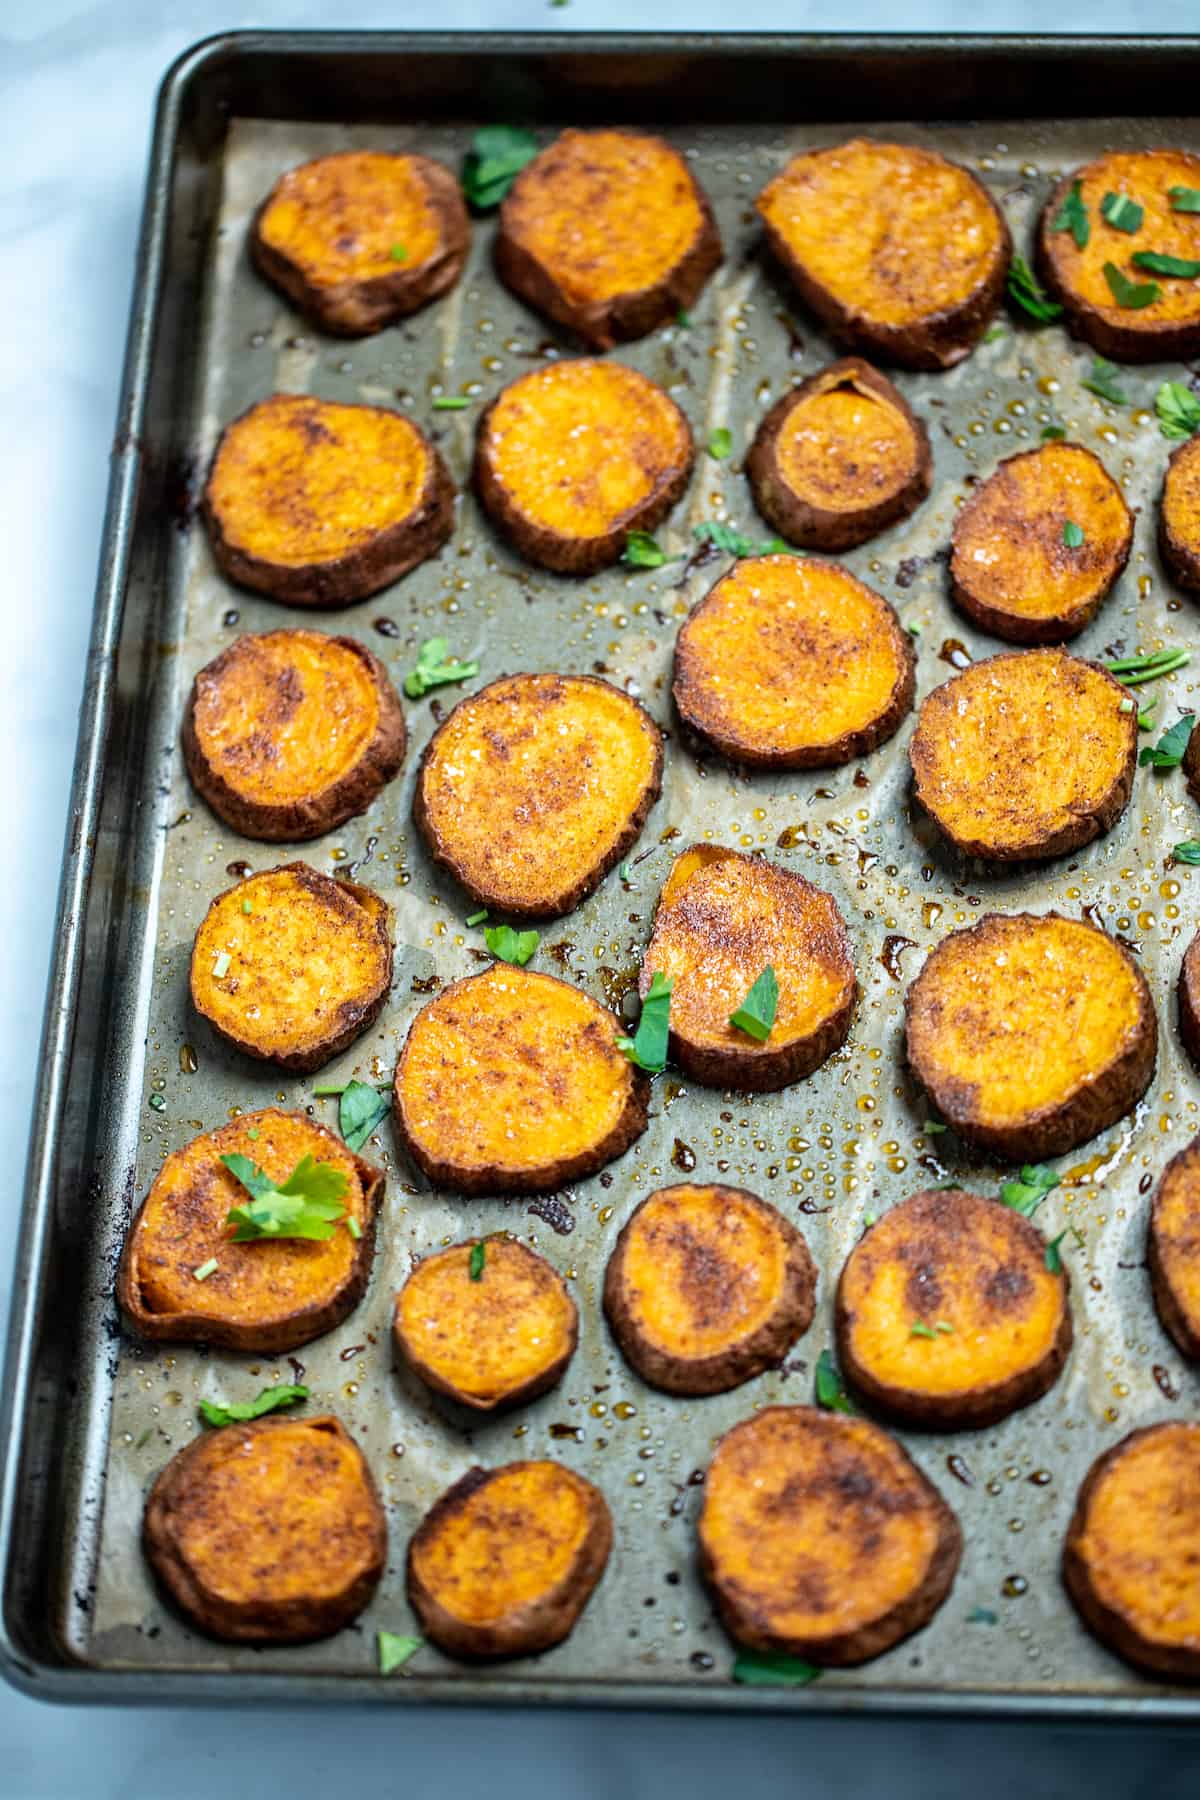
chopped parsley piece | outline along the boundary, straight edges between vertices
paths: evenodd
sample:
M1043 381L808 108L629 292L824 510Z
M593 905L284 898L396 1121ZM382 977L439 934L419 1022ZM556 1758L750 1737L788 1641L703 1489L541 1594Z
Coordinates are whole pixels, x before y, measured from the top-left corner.
M1195 714L1185 713L1165 732L1156 745L1148 745L1142 748L1139 758L1140 765L1161 769L1173 769L1178 767L1182 761L1195 720Z
M1043 441L1059 441L1065 439L1067 435L1065 428L1061 425L1051 424L1042 429L1040 436Z
M353 1079L341 1093L339 1109L339 1128L347 1147L354 1151L358 1151L388 1112L390 1101L387 1091Z
M678 326L684 329L690 328L692 321L690 313L684 309L680 309L676 316L676 322Z
M950 1322L943 1320L937 1320L935 1323L935 1331L940 1334L953 1334L954 1328Z
M1084 543L1085 535L1082 527L1073 521L1069 520L1064 523L1062 531L1062 541L1067 548L1078 548Z
M1103 217L1113 228L1127 234L1134 234L1140 229L1144 216L1144 208L1129 196L1110 191L1103 196L1100 208Z
M466 199L476 210L487 211L496 208L507 194L517 176L537 153L537 141L529 131L498 124L481 128L475 135L463 165L462 186Z
M226 1405L203 1399L199 1401L199 1414L208 1426L218 1427L237 1422L248 1422L275 1411L284 1409L308 1398L310 1389L303 1385L277 1385L263 1388L253 1401Z
M396 1634L380 1630L377 1634L377 1649L379 1670L382 1675L389 1675L408 1662L423 1645L424 1640L418 1636Z
M910 1324L909 1337L918 1337L930 1339L935 1339L937 1334L933 1328L919 1321Z
M1062 309L1058 303L1050 299L1025 259L1014 253L1007 281L1007 291L1009 298L1019 306L1031 319L1040 324L1055 322L1061 315Z
M438 686L462 682L479 673L479 663L475 660L464 662L447 656L448 642L443 636L426 639L420 646L416 667L404 678L404 690L409 698L416 699Z
M1106 662L1104 666L1127 686L1132 687L1165 677L1186 665L1190 660L1190 653L1184 649L1173 649Z
M1046 1270L1052 1274L1060 1274L1063 1268L1059 1247L1064 1238L1068 1235L1069 1228L1064 1228L1055 1238L1047 1242L1044 1254L1044 1263Z
M707 449L708 455L715 460L725 460L732 454L733 440L731 431L723 426L713 430L708 440Z
M778 1001L778 982L773 966L767 965L753 983L741 1005L729 1018L729 1023L759 1042L766 1042L775 1023Z
M243 899L241 905L241 909L244 915L252 915L252 907L251 902L247 899Z
M651 534L643 531L632 531L627 534L621 560L631 567L646 568L656 568L678 559L667 555Z
M469 1280L476 1282L481 1281L484 1270L486 1258L486 1246L484 1241L480 1240L473 1245L469 1260Z
M988 344L998 341L1007 335L1004 326L997 324L990 327L985 333L982 340L983 344Z
M488 917L488 908L481 908L467 917L465 923L467 927L473 928L484 922Z
M1063 200L1052 222L1052 229L1056 231L1070 231L1079 250L1086 248L1090 238L1090 222L1086 206L1082 198L1082 182L1076 179Z
M1183 186L1173 186L1168 191L1168 196L1172 210L1188 213L1200 213L1200 190Z
M1172 858L1174 862L1191 866L1200 865L1200 840L1196 839L1181 841L1173 847Z
M1137 724L1139 731L1148 731L1153 729L1154 722L1153 715L1157 705L1157 697L1151 699L1146 707L1137 712ZM1132 710L1132 704L1128 710Z
M317 1163L311 1154L306 1154L282 1183L276 1186L260 1167L239 1153L221 1155L221 1162L252 1197L249 1204L232 1208L227 1215L228 1223L235 1225L234 1241L243 1242L263 1238L301 1238L325 1242L334 1235L335 1226L347 1215L340 1203L349 1184L346 1174L330 1163Z
M800 1658L781 1653L738 1650L732 1669L732 1680L744 1685L799 1687L811 1684L820 1677L823 1671L819 1667Z
M433 410L463 410L471 405L471 399L467 396L444 395L435 397L432 402Z
M348 1215L346 1219L347 1229L352 1239L356 1241L361 1240L362 1232L361 1228L357 1220L352 1215Z
M710 542L719 550L738 558L744 558L778 554L802 554L777 536L760 543L751 539L723 521L704 521L694 527L694 537L703 542Z
M407 251L404 245L394 243L390 248L389 253L391 260L399 263L404 262L407 258Z
M815 1373L815 1401L819 1408L850 1414L856 1410L843 1387L830 1349L826 1347L818 1356Z
M216 1258L211 1258L193 1270L193 1278L198 1281L204 1281L217 1271L219 1264Z
M1180 258L1168 254L1148 251L1135 252L1131 259L1135 266L1150 273L1169 278L1190 279L1200 275L1200 260Z
M1160 296L1161 290L1157 283L1133 283L1113 262L1105 262L1103 266L1104 276L1115 301L1120 308L1131 310L1140 310L1154 303Z
M229 953L223 951L215 957L212 969L213 978L222 979L227 975L231 964L231 957Z
M635 1036L617 1038L617 1048L639 1067L650 1073L661 1073L666 1065L668 1041L670 1004L673 982L655 971L649 989L642 1003L642 1008Z
M618 874L620 880L626 886L631 885L631 874L629 862L625 861L619 865Z
M1200 397L1181 382L1163 382L1156 392L1155 407L1162 435L1169 439L1185 439L1195 434L1200 428Z
M946 1132L949 1128L945 1122L931 1117L923 1121L921 1130L928 1135L939 1135Z
M999 1197L1002 1203L1019 1212L1022 1216L1031 1217L1048 1193L1060 1184L1060 1176L1046 1164L1022 1166L1019 1179L1010 1179L1002 1184Z
M1128 396L1116 384L1115 378L1119 373L1117 366L1101 357L1096 356L1093 361L1090 376L1082 381L1082 386L1102 398L1115 405L1122 406L1129 404Z
M535 930L517 932L507 925L485 927L484 935L488 948L498 960L518 966L525 966L536 951L539 941L539 933Z

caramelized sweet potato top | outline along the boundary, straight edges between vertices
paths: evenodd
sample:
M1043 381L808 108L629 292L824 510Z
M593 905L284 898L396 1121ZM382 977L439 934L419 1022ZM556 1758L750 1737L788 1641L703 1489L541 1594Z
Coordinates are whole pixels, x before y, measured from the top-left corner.
M782 422L775 440L775 456L780 475L794 494L813 507L832 512L856 511L876 504L910 483L914 468L921 462L924 446L911 417L890 399L890 387L856 359L844 359L806 383Z
M284 173L259 214L258 231L264 243L300 269L310 284L324 288L371 279L418 267L442 249L443 222L421 169L421 158L368 151L347 151L316 159Z
M1200 214L1172 209L1169 196L1171 187L1200 188L1200 156L1174 148L1109 153L1065 177L1063 192L1077 180L1090 225L1086 247L1080 250L1071 232L1049 228L1061 202L1056 195L1047 208L1041 236L1059 284L1092 311L1121 328L1149 329L1200 317L1200 287L1194 279L1160 278L1138 268L1130 258L1141 250L1192 260L1200 258ZM1131 283L1155 281L1161 292L1149 305L1134 310L1118 306L1103 270L1106 263L1114 263ZM1127 197L1143 209L1143 221L1134 234L1117 228L1104 215L1101 204L1109 193Z
M1200 436L1194 436L1178 447L1170 459L1162 495L1162 519L1165 532L1200 565Z
M1157 1650L1200 1650L1200 1583L1195 1576L1200 1557L1200 1423L1171 1421L1132 1433L1094 1472L1074 1549L1085 1565L1094 1597L1133 1626L1144 1643Z
M1154 1255L1179 1312L1196 1335L1200 1337L1200 1139L1194 1139L1170 1161L1162 1175L1153 1203L1152 1220Z

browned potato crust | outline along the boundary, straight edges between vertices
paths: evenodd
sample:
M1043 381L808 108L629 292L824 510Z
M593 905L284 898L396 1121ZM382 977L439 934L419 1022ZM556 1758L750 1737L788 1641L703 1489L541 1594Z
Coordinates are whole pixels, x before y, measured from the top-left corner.
M959 1190L921 1192L892 1207L857 1243L842 1269L835 1308L839 1363L846 1377L872 1405L909 1424L938 1429L960 1429L991 1424L1044 1395L1061 1374L1073 1337L1066 1268L1054 1273L1046 1267L1046 1242L1033 1223L1002 1202Z
M1088 1628L1108 1646L1137 1667L1173 1679L1200 1679L1200 1583L1195 1576L1200 1560L1200 1423L1171 1421L1133 1431L1095 1461L1081 1487L1064 1545L1062 1571L1067 1591Z
M571 1470L550 1461L518 1461L493 1470L471 1468L436 1501L409 1542L407 1595L425 1634L447 1654L464 1659L492 1659L535 1654L555 1646L570 1634L605 1568L612 1545L612 1519L601 1491Z
M1194 1065L1200 1069L1200 930L1189 943L1182 960L1178 982L1178 997L1180 1036Z
M402 767L408 738L399 698L380 659L356 640L300 629L238 638L197 674L185 711L181 741L191 783L219 818L241 835L267 841L299 841L320 836L365 810Z
M682 156L663 139L627 130L567 131L523 169L502 206L495 255L497 272L506 285L541 313L570 328L598 350L609 350L617 341L640 338L693 305L722 256L721 241L710 206Z
M1164 480L1159 517L1159 540L1161 552L1169 574L1178 585L1194 593L1200 593L1200 436L1193 436L1178 446L1171 455Z
M1013 246L1000 208L973 174L930 150L859 138L837 146L799 153L765 188L756 202L772 249L804 301L833 334L854 349L909 368L941 370L964 359L982 335L1002 296Z
M1200 803L1200 726L1194 727L1190 735L1181 766L1185 777L1188 790L1192 797Z
M481 502L494 523L527 560L563 574L586 575L617 563L633 530L652 531L665 519L688 485L694 461L692 433L684 414L662 388L638 371L615 362L589 358L557 362L523 375L504 388L483 414L478 428L474 478Z
M370 1601L384 1570L387 1552L387 1521L368 1464L353 1439L334 1416L274 1417L206 1432L175 1455L151 1487L143 1519L143 1545L151 1567L170 1596L196 1627L219 1640L255 1643L297 1643L331 1635L353 1620Z
M241 1351L280 1355L330 1331L354 1309L365 1291L373 1262L377 1214L384 1191L384 1175L350 1151L336 1135L304 1115L269 1109L243 1114L225 1126L199 1136L165 1160L129 1231L118 1274L117 1299L132 1328L143 1338L171 1342L199 1342ZM342 1204L359 1229L357 1240L343 1223L328 1240L268 1239L234 1242L227 1216L231 1208L245 1204L249 1195L219 1160L224 1154L244 1154L276 1181L285 1180L305 1154L341 1170L349 1183ZM212 1260L218 1267L202 1281L194 1273Z
M1150 276L1131 262L1137 251L1153 251L1190 259L1200 258L1200 217L1171 208L1168 191L1172 186L1200 187L1200 156L1177 149L1158 148L1132 152L1110 152L1062 177L1041 214L1036 247L1037 264L1048 289L1063 305L1067 329L1106 356L1133 363L1189 358L1200 352L1200 288L1195 281ZM1155 281L1161 292L1148 306L1134 309L1119 306L1104 275L1104 264L1113 263L1127 279L1138 284ZM1090 227L1087 245L1080 251L1070 231L1053 228L1063 202L1077 180ZM1115 228L1104 216L1100 205L1108 192L1128 196L1144 209L1143 223L1134 234Z
M215 560L229 580L287 604L317 608L343 607L388 586L439 551L453 531L455 489L439 451L415 424L400 413L376 406L336 404L305 395L276 394L250 408L224 430L217 446L201 505Z
M695 608L678 634L672 697L687 728L726 757L745 766L784 769L836 766L866 754L891 737L911 708L915 687L915 659L911 640L888 603L839 564L809 562L786 554L739 560Z
M1138 1102L1152 1079L1157 1051L1157 1022L1146 978L1128 951L1096 926L1053 913L986 916L975 926L952 932L935 947L907 994L905 1038L909 1065L939 1114L967 1142L1014 1163L1061 1155L1113 1124Z
M909 748L917 799L945 835L964 854L1002 862L1064 855L1109 830L1128 805L1137 764L1137 717L1126 688L1103 668L1053 648L1003 654L972 665L925 696Z
M242 881L214 899L197 933L191 961L190 988L193 1005L220 1036L247 1055L302 1073L317 1070L362 1034L378 1016L390 989L393 959L390 908L373 890L349 881L331 879L299 861Z
M928 1622L949 1594L960 1559L963 1536L953 1512L895 1439L865 1418L797 1406L774 1406L740 1423L720 1438L706 1477L699 1529L700 1570L713 1593L723 1625L736 1643L750 1649L792 1655L830 1666L856 1665L881 1654Z
M288 171L277 181L257 213L250 236L250 252L257 269L322 329L336 336L367 336L410 314L452 288L462 271L470 245L470 226L457 179L444 165L422 155L350 150L319 158Z
M623 1354L647 1383L668 1393L706 1396L736 1387L775 1365L812 1322L817 1272L802 1235L772 1205L744 1189L685 1183L658 1190L642 1201L624 1227L606 1269L603 1296L604 1311Z
M517 918L548 918L569 912L588 896L634 844L661 790L663 735L640 704L609 683L590 676L523 674L503 678L461 701L434 734L424 754L413 803L414 818L435 862L450 872L475 902Z
M1059 643L1076 635L1091 621L1127 563L1133 538L1133 517L1117 484L1092 452L1070 443L1050 442L1004 460L958 512L952 536L951 580L954 602L983 629L1017 644ZM1063 535L1069 522L1085 533L1081 545L1068 545Z
M926 428L891 382L859 357L849 357L830 364L782 396L763 418L745 464L757 509L792 544L830 552L853 548L910 515L929 494L934 466Z
M558 1383L578 1344L578 1310L562 1277L545 1259L514 1239L494 1237L454 1245L422 1259L395 1298L393 1340L396 1356L434 1390L479 1413L526 1403ZM470 1271L481 1250L483 1261L475 1277Z
M1185 1356L1200 1362L1200 1138L1195 1138L1167 1164L1157 1187L1151 1208L1147 1245L1147 1258L1155 1304L1161 1323Z

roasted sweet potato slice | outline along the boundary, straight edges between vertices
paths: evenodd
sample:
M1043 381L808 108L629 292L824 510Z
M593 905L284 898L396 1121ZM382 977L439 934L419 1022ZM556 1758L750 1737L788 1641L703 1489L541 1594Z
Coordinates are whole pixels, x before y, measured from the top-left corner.
M387 1556L387 1521L368 1465L356 1443L335 1416L275 1417L207 1432L179 1451L153 1483L142 1520L146 1557L171 1598L199 1629L218 1639L240 1642L293 1643L328 1636L353 1620L369 1602L382 1576Z
M324 876L303 863L294 863L247 879L215 898L196 935L191 962L190 988L193 1005L221 1037L248 1055L300 1073L318 1069L357 1038L377 1017L388 995L393 965L389 906L369 888Z
M316 159L287 172L278 180L257 213L250 238L251 255L259 271L325 332L350 337L367 335L409 315L452 288L462 271L470 245L470 226L457 179L444 165L422 155L348 151Z
M480 1413L530 1401L559 1382L578 1343L578 1310L562 1277L545 1259L514 1239L499 1236L455 1245L422 1259L396 1297L392 1335L397 1357L433 1389Z
M765 860L702 843L680 853L661 892L640 979L643 997L657 972L673 982L670 1009L670 1050L678 1065L697 1082L749 1092L779 1089L812 1074L846 1039L858 992L847 929L833 897L798 875ZM778 988L777 1012L768 1037L762 1042L729 1022L767 966L774 970Z
M601 1491L575 1472L550 1461L518 1461L493 1470L471 1468L436 1501L409 1542L407 1573L409 1599L425 1634L447 1654L464 1659L504 1658L539 1653L561 1642L573 1629L606 1566L612 1543L612 1519Z
M985 916L976 926L952 932L934 948L906 996L906 1047L909 1064L940 1116L968 1142L1013 1162L1060 1155L1110 1126L1138 1102L1152 1079L1157 1049L1157 1022L1146 978L1128 951L1096 926L1053 913Z
M633 530L654 531L688 487L694 459L692 434L684 414L662 388L636 370L614 362L585 358L557 362L522 376L504 388L483 414L478 431L474 478L482 504L498 528L527 560L560 573L586 575L617 563Z
M749 1649L790 1654L832 1667L860 1663L879 1655L927 1623L949 1594L961 1555L961 1532L955 1515L896 1440L864 1418L798 1406L774 1406L736 1425L719 1440L706 1476L699 1530L700 1565L726 1629L735 1642Z
M1137 721L1124 686L1102 668L1054 648L1004 654L974 664L930 693L922 703L909 748L917 798L948 839L967 855L1003 862L1063 855L1105 833L1119 818L1130 798L1137 761Z
M621 1154L647 1126L649 1081L616 1046L621 1022L587 995L555 977L498 963L481 974L455 982L423 1007L414 1020L396 1069L394 1111L399 1137L415 1163L436 1185L468 1194L530 1193L550 1190L594 1172Z
M763 418L745 466L758 510L790 543L829 552L852 548L910 515L929 493L932 479L932 455L925 427L893 384L860 358L849 357L830 364L785 394Z
M672 697L682 720L701 740L740 765L782 769L836 766L865 754L892 736L911 707L916 683L912 641L887 602L840 565L805 561L786 554L739 560L695 608L677 636Z
M1194 1065L1200 1070L1200 930L1189 942L1182 961L1178 981L1178 999L1180 1036Z
M952 536L951 579L953 600L979 627L1019 645L1057 643L1077 635L1092 619L1127 563L1132 543L1133 517L1117 485L1094 453L1068 442L1051 442L1003 461L958 513Z
M1171 456L1164 481L1159 518L1159 540L1161 552L1169 574L1179 586L1191 592L1200 593L1200 436L1193 436L1178 446Z
M1181 765L1185 777L1188 790L1194 800L1200 803L1200 727L1194 727L1191 732Z
M191 782L219 818L241 835L267 841L299 841L319 836L363 811L403 765L407 736L400 701L381 661L358 641L299 629L239 637L197 674L185 712L181 741Z
M852 348L904 367L939 370L963 360L978 341L1001 298L1011 257L1011 239L1001 211L974 175L934 152L909 145L856 138L838 146L804 152L794 157L760 194L757 205L772 250L807 305L836 337Z
M1105 355L1131 363L1190 358L1200 352L1200 285L1196 280L1165 277L1147 272L1133 261L1135 254L1149 252L1191 260L1200 259L1200 216L1171 208L1171 188L1200 188L1200 156L1176 149L1152 149L1134 152L1110 152L1064 176L1052 193L1040 218L1036 257L1047 288L1062 302L1067 329ZM1064 202L1076 183L1088 220L1087 242L1081 250L1072 231L1055 226ZM1121 306L1104 271L1113 266L1132 285L1155 284L1160 293L1147 304ZM1133 232L1111 223L1102 205L1110 193L1135 205L1144 215ZM1133 223L1136 215L1130 208L1122 219L1122 227Z
M384 1188L383 1174L350 1151L331 1131L302 1115L268 1110L243 1114L229 1124L199 1136L167 1158L151 1186L126 1240L117 1283L118 1300L133 1329L145 1339L181 1342L196 1341L233 1349L278 1355L334 1329L357 1304L366 1289L374 1253L376 1219ZM306 1155L340 1170L348 1183L341 1203L359 1235L340 1222L330 1239L262 1238L235 1243L228 1212L247 1203L247 1192L219 1160L228 1153L246 1156L276 1182L284 1181Z
M1152 1203L1147 1243L1147 1256L1154 1300L1161 1323L1186 1357L1200 1362L1200 1138L1195 1138L1166 1164Z
M633 845L660 791L663 760L662 734L642 706L609 683L589 676L524 674L503 678L460 702L437 730L426 749L414 798L414 817L435 861L450 872L474 901L517 918L546 918L569 912L591 893Z
M1200 1423L1172 1421L1133 1431L1094 1462L1081 1487L1064 1546L1063 1577L1068 1592L1087 1627L1113 1650L1139 1668L1172 1678L1200 1679L1200 1584L1195 1573L1200 1560Z
M989 1425L1042 1396L1059 1377L1073 1339L1066 1267L1047 1268L1046 1243L1032 1222L1001 1202L961 1190L921 1192L892 1207L856 1244L843 1268L837 1291L836 1320L840 1367L869 1403L912 1425L951 1429Z
M641 1202L623 1229L606 1269L603 1303L610 1325L624 1356L648 1384L676 1395L709 1395L737 1387L777 1363L812 1323L817 1269L800 1234L772 1205L741 1188L685 1183L659 1190Z
M292 606L342 607L386 587L438 552L453 530L454 487L440 453L415 424L401 414L378 406L336 404L305 395L277 394L255 405L226 427L219 440L204 493L202 508L215 560L227 579Z
M627 130L607 129L587 131L568 130L523 169L502 206L495 255L497 271L505 284L542 314L570 328L597 350L609 349L618 341L640 338L693 305L721 258L721 243L710 205L681 155L661 138Z

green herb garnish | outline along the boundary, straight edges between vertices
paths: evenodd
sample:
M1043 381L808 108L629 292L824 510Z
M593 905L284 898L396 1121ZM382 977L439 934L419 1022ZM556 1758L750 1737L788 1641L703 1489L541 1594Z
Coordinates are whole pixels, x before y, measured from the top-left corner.
M1085 537L1082 527L1073 521L1069 520L1064 523L1062 530L1062 541L1067 548L1078 548L1083 544Z
M339 1128L346 1145L353 1151L359 1150L387 1113L390 1105L388 1091L353 1079L341 1093L339 1108Z
M219 1264L216 1258L211 1258L193 1270L193 1279L203 1282L218 1270Z
M919 1337L934 1340L937 1334L933 1328L919 1321L915 1321L909 1327L909 1337Z
M710 457L716 460L725 460L732 454L733 440L731 431L724 427L717 427L710 435L707 446L707 452Z
M518 932L506 925L485 928L484 935L488 948L497 959L506 963L524 967L536 951L539 941L539 934L535 929Z
M468 928L473 928L484 922L488 917L488 910L486 907L478 910L467 917L465 923Z
M462 186L465 197L477 211L493 210L505 198L517 176L537 153L537 141L529 131L502 125L484 127L476 132L463 166Z
M282 1183L276 1186L260 1167L239 1153L221 1155L221 1162L252 1197L249 1204L232 1208L227 1215L228 1223L235 1225L234 1241L245 1242L265 1237L328 1240L346 1212L340 1203L349 1185L346 1174L332 1164L317 1163L311 1154L306 1154Z
M943 1320L937 1320L935 1323L935 1331L940 1334L946 1335L954 1333L954 1327L950 1322Z
M729 1018L729 1023L759 1042L766 1042L775 1023L778 1001L778 982L773 966L767 965L756 979L739 1007Z
M998 1615L991 1609L977 1605L972 1610L967 1616L966 1622L993 1625L998 1622Z
M377 1634L377 1646L379 1670L382 1675L388 1675L404 1665L422 1647L424 1640L418 1636L396 1634L380 1630Z
M1140 310L1152 304L1160 297L1161 290L1156 282L1134 283L1112 262L1104 262L1103 271L1107 283L1117 305L1123 309Z
M1153 715L1157 705L1157 697L1151 699L1146 707L1138 710L1137 715L1137 726L1139 731L1148 731L1153 729L1154 722ZM1132 710L1132 704L1128 710Z
M437 686L462 682L478 674L480 664L475 660L463 662L447 656L448 642L444 637L435 637L424 641L420 647L416 666L404 679L404 690L410 699L418 699Z
M650 1073L661 1073L666 1065L669 1029L670 1003L673 983L656 970L652 976L650 987L642 1002L642 1008L635 1036L617 1038L617 1047L637 1066Z
M1051 424L1042 429L1040 436L1043 441L1057 441L1064 440L1067 435L1065 428L1061 425Z
M692 321L690 313L684 309L680 309L677 313L676 318L676 322L678 326L684 329L690 328Z
M1086 206L1082 198L1082 182L1076 179L1063 200L1052 222L1052 230L1070 232L1080 250L1086 248L1090 237L1090 222Z
M1173 847L1172 858L1174 862L1191 866L1200 865L1200 839L1192 839L1180 842Z
M243 899L241 905L241 909L244 915L252 915L252 907L251 902L247 899Z
M1101 202L1100 209L1103 217L1115 229L1127 234L1134 234L1140 229L1144 216L1144 208L1128 196L1110 191L1105 194Z
M1134 265L1148 272L1169 278L1190 279L1200 275L1200 260L1183 258L1151 251L1142 251L1133 254L1131 259Z
M1121 680L1124 685L1132 687L1165 677L1185 666L1190 660L1190 652L1184 649L1173 649L1107 662L1104 666Z
M1061 1274L1063 1266L1059 1248L1062 1241L1068 1233L1069 1228L1065 1228L1054 1238L1046 1243L1044 1255L1044 1263L1046 1270L1052 1274Z
M853 1415L856 1409L843 1388L830 1348L826 1347L818 1356L815 1372L815 1401L819 1408Z
M432 406L434 410L464 410L472 404L469 396L451 396L438 396L433 399Z
M1185 713L1165 732L1156 745L1142 747L1138 764L1159 769L1173 769L1178 767L1183 759L1195 720L1195 714Z
M1090 376L1082 381L1082 386L1102 398L1115 405L1123 406L1129 404L1128 396L1116 384L1115 378L1119 373L1117 366L1101 357L1096 357L1093 361Z
M943 1121L931 1117L923 1121L921 1128L924 1133L930 1135L939 1135L946 1132L949 1128Z
M1183 186L1173 186L1168 191L1168 196L1172 210L1188 213L1200 213L1200 189Z
M694 537L703 542L710 542L718 549L738 558L744 558L778 554L802 554L779 537L775 537L761 542L755 542L723 521L703 521L694 528Z
M818 1667L800 1658L780 1653L741 1650L737 1653L732 1670L732 1680L744 1685L798 1687L810 1684L819 1678L823 1671Z
M404 262L407 258L407 251L404 245L394 243L390 248L389 253L391 260L399 263Z
M221 979L226 976L231 965L231 955L227 952L221 952L215 957L212 969L213 978Z
M362 1234L361 1228L356 1218L352 1215L348 1215L345 1222L349 1233L351 1237L354 1241L360 1241Z
M981 342L986 345L998 341L1007 335L1004 326L996 324L987 329Z
M275 1411L287 1408L309 1397L309 1388L303 1385L277 1385L262 1389L253 1401L226 1405L203 1399L199 1401L199 1413L208 1426L218 1427L237 1422L248 1422Z
M486 1258L486 1246L484 1241L480 1240L474 1244L471 1250L469 1260L469 1279L474 1282L481 1281L484 1270Z
M1006 285L1009 298L1014 302L1035 322L1045 324L1053 322L1061 316L1062 308L1058 303L1050 299L1025 259L1018 254L1013 254Z
M631 873L629 864L626 860L619 865L618 874L620 880L627 888L631 883Z
M621 560L631 567L656 568L677 559L664 552L651 534L643 531L632 531L627 534Z
M1200 430L1200 397L1184 384L1177 382L1163 382L1156 392L1155 407L1162 435L1169 439L1186 439Z
M1046 1164L1036 1165L1026 1165L1021 1168L1019 1179L1010 1179L1002 1184L999 1197L1002 1202L1026 1217L1031 1217L1048 1193L1060 1185L1060 1176Z

